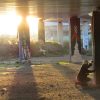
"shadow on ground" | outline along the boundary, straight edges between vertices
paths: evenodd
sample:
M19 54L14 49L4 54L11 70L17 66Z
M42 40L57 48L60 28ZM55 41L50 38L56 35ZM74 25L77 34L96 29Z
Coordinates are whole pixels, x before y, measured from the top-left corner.
M58 71L59 69L59 71L64 77L71 78L75 80L75 78L77 74L77 72L71 68L70 69L70 64L66 65L57 64L53 64L54 68L56 68ZM76 65L77 67L77 65L76 63L73 67Z
M78 70L73 68L72 70L72 67L73 67L77 68L77 64L76 64L72 66L69 64L70 65L63 65L65 66L58 64L53 64L54 68L55 68L65 77L70 79L71 81L71 83L72 81L74 85L75 84L74 81L77 74ZM94 100L100 100L100 88L90 87L86 87L88 88L77 88L78 90L84 94L86 94L90 95L93 99ZM70 66L71 66L71 67L70 68Z
M36 86L36 81L34 77L34 74L31 67L29 66L31 65L26 65L22 67L17 70L14 77L12 84L9 90L9 99L7 100L38 100L39 97L37 93L37 87L36 89L37 84Z

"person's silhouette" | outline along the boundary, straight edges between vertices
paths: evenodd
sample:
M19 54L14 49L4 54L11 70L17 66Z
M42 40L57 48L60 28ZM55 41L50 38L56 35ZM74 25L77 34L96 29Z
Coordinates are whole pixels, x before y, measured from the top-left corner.
M92 60L90 64L88 61L89 60L85 60L81 67L81 68L77 76L77 80L76 84L81 84L79 85L86 86L88 84L86 83L92 79L88 77L89 73L91 73L95 71L96 70L91 70L87 69L90 68L92 66L93 62Z

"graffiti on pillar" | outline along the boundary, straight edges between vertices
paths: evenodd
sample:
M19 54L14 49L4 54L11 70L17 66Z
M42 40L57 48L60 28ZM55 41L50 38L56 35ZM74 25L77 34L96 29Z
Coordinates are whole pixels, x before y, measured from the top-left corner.
M30 57L30 41L29 28L26 22L24 20L19 26L18 31L19 35L18 33L19 39L19 56L20 60L28 60Z
M88 33L89 31L89 27L88 23L84 23L83 28L82 26L82 31L83 43L83 47L85 50L89 49L89 37Z
M80 19L76 17L71 17L70 21L71 29L71 55L74 55L75 45L77 41L79 52L80 54L81 52L81 45L80 32Z
M73 35L72 36L72 41L77 40L75 39L79 40L79 37L77 33L78 33L77 28L77 26L74 26L74 31L75 31Z

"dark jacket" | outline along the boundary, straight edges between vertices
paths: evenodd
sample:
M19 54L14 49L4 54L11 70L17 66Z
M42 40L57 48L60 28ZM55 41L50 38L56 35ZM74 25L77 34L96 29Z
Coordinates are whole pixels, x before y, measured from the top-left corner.
M81 68L77 77L78 80L81 81L87 81L88 77L86 76L90 75L88 74L94 72L94 70L88 70L88 68L93 64L89 63L91 64L83 64Z

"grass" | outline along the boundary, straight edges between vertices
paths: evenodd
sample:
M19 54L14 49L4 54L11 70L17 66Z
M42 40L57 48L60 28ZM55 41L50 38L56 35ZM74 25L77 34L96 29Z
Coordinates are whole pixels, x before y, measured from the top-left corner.
M20 67L20 64L14 63L13 64L7 63L0 63L0 68L5 67L5 68L8 67Z
M63 65L69 64L69 62L65 61L67 62L63 61L60 61L62 62L58 62L58 64Z

